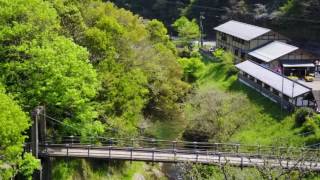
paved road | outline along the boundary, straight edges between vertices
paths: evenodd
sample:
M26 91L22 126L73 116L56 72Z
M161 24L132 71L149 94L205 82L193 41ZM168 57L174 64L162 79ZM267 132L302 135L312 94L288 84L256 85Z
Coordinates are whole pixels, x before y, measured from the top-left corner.
M241 154L234 154L212 153L204 151L200 152L189 152L167 150L163 150L159 151L150 149L124 149L126 148L119 149L105 148L107 147L92 148L70 147L71 148L61 147L48 147L47 152L43 151L39 156L60 157L90 158L114 159L119 160L148 161L153 162L189 162L207 164L223 164L227 163L231 165L245 167L260 166L264 166L267 162L268 166L272 167L293 168L310 169L314 171L320 171L320 165L319 161L315 162L307 161L301 162L303 161L292 160L267 159L256 156L257 157L250 157L249 155Z
M216 45L216 41L204 41L203 44L204 46L215 47ZM193 41L194 44L199 44L199 41Z

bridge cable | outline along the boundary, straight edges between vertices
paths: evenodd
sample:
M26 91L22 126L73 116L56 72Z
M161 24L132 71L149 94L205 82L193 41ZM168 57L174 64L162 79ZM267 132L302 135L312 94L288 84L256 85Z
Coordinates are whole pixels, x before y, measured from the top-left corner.
M56 122L64 126L70 127L71 128L75 130L78 130L76 127L63 123L63 121L60 121L52 117L45 114L40 114L43 115L48 118L49 118L49 120Z

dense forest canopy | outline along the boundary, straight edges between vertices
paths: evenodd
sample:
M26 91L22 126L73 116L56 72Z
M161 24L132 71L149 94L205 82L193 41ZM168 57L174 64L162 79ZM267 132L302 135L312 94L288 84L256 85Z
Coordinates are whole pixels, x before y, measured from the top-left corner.
M0 79L2 84L0 105L5 106L11 110L10 114L0 120L5 122L7 117L19 116L21 124L15 133L20 134L20 138L9 141L1 142L1 148L7 143L17 147L17 152L7 152L21 154L21 147L25 137L21 135L30 127L30 122L25 113L31 112L35 107L41 105L46 107L46 113L63 122L63 125L48 122L50 136L79 135L83 137L104 135L115 137L119 136L132 137L138 136L144 119L161 119L180 118L182 114L181 104L190 86L182 81L183 71L177 60L178 56L175 46L169 39L166 28L159 20L146 20L128 11L118 8L111 3L89 0L80 1L74 0L52 0L48 1L36 0L16 0L12 1L0 0L0 15ZM12 169L9 173L0 171L7 176L15 174L14 168L20 163L19 159L12 162ZM13 98L7 98L4 92ZM2 107L1 113L7 113Z
M157 18L165 22L168 28L177 18L184 15L190 18L195 18L199 21L200 14L204 12L204 26L205 32L209 38L214 38L214 34L212 29L220 23L227 21L225 20L233 19L256 24L272 28L298 41L304 40L315 41L320 41L319 28L320 20L316 17L320 17L320 2L317 0L271 0L267 1L263 0L183 0L176 0L172 1L168 0L139 0L135 1L125 0L111 0L121 7L129 9L136 13L148 18Z

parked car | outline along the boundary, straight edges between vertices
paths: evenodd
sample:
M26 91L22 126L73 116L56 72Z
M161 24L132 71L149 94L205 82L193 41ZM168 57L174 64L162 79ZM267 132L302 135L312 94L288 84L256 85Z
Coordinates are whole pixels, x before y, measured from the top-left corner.
M304 78L306 82L313 82L314 81L314 77L312 76L305 76Z
M211 47L209 50L210 53L211 51L211 53L215 51L216 48L215 47Z

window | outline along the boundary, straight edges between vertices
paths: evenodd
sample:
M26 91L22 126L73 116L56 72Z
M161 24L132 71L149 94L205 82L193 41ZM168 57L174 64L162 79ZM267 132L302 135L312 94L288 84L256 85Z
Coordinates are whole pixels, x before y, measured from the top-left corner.
M257 84L260 86L262 86L262 81L258 80L257 79Z
M245 59L245 52L241 52L241 58L244 59Z
M283 96L284 98L284 100L289 101L289 96L285 95Z
M252 76L249 76L249 79L253 81L256 79Z
M221 34L221 40L226 41L227 41L227 37L226 34L222 33Z
M245 41L239 38L235 37L233 37L233 41L234 41L241 44L245 44Z
M272 90L273 94L277 96L279 96L279 92L277 90L273 89Z
M236 49L235 48L234 53L237 57L239 52L239 51L240 50Z

